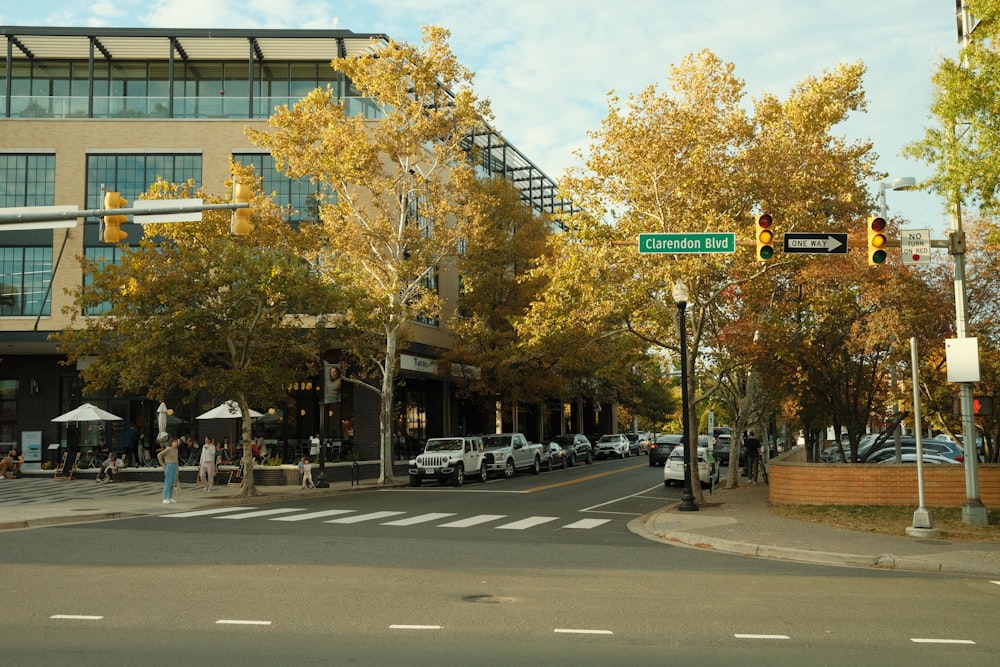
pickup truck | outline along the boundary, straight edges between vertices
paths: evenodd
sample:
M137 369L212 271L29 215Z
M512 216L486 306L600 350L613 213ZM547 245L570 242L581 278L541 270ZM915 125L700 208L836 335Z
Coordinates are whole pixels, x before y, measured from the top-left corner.
M487 466L483 442L479 437L444 437L427 439L424 451L409 463L408 469L410 486L419 487L424 479L435 479L442 485L450 481L453 486L461 486L468 479L474 478L483 482L487 481Z
M509 479L515 476L517 471L529 470L534 474L539 474L541 469L542 448L541 444L528 443L524 435L520 433L502 433L481 436L485 449L486 464L489 472L501 473L503 477Z

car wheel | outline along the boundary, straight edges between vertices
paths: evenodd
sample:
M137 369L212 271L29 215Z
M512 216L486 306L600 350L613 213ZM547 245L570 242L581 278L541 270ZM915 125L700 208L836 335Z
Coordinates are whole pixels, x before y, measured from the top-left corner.
M571 455L567 457L566 462L567 467L575 467L575 456L571 454Z
M665 488L669 489L671 486L671 484L669 480L664 480L664 484Z
M510 479L514 478L516 474L516 469L513 460L508 460L505 465L503 471L503 475L505 479Z
M463 485L465 477L464 472L464 465L460 462L456 467L456 468L453 474L452 481L453 486L457 487L461 487Z
M655 467L656 463L651 457L648 462L649 466L651 467Z
M592 455L588 453L585 458L585 462L587 465L591 465L593 463L593 459Z
M409 483L411 487L421 487L421 478L418 476L410 475L409 479Z
M531 470L532 474L536 475L540 474L541 470L540 459L537 457L535 457Z
M552 465L551 456L546 462L545 471L547 472L551 472L552 470Z
M488 470L487 466L485 462L483 462L480 467L479 472L479 481L485 484L488 480Z

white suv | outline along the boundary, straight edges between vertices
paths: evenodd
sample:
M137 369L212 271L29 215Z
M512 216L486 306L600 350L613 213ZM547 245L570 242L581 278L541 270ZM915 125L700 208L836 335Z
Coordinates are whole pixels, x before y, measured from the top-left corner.
M623 434L606 434L599 439L595 446L595 458L608 458L612 457L623 458L630 456L630 440Z

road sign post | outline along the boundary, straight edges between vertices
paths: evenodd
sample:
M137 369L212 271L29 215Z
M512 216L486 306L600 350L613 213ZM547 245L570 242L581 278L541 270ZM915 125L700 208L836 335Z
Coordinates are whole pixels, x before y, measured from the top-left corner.
M663 254L735 253L736 245L735 233L715 232L708 233L639 233L638 248L640 254L652 253Z

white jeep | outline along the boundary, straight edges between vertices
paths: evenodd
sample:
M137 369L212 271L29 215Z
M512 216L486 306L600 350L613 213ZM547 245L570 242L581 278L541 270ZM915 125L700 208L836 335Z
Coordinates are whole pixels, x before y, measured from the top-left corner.
M442 485L449 482L455 486L461 486L468 479L473 478L483 482L487 481L487 467L482 439L474 436L460 437L431 438L427 441L424 452L409 462L409 478L410 486L419 487L424 479L435 479Z

